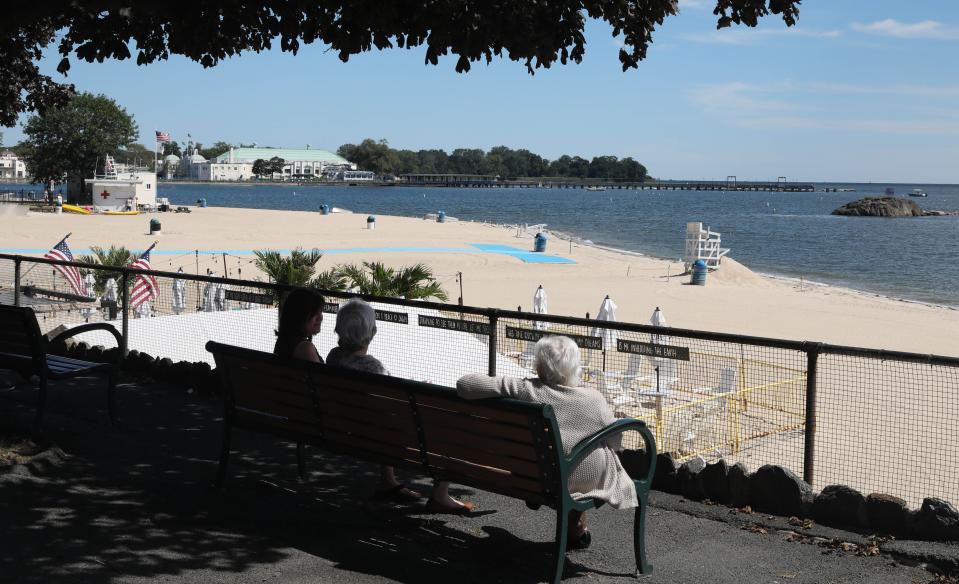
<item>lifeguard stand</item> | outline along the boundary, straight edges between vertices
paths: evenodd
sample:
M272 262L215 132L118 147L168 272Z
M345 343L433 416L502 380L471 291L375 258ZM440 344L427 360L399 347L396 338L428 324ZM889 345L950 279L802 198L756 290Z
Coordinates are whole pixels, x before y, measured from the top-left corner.
M708 227L704 230L702 222L692 222L687 223L683 261L688 271L696 260L704 260L709 268L718 268L722 258L731 250L721 247L721 234L717 232L712 232Z

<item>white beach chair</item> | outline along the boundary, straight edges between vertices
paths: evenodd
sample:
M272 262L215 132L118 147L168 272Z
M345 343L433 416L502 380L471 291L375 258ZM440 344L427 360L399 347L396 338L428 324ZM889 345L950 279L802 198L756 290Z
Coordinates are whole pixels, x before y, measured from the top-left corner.
M735 367L726 367L721 370L719 385L714 387L707 387L693 388L693 392L703 397L718 396L722 396L721 399L715 399L701 404L699 414L701 417L717 411L724 412L726 408L728 396L733 394L736 390L738 373Z
M668 397L671 389L679 380L677 362L671 359L657 358L652 358L653 374L627 377L624 373L622 389L619 396L611 401L616 408L638 405L643 398L654 398L659 399Z

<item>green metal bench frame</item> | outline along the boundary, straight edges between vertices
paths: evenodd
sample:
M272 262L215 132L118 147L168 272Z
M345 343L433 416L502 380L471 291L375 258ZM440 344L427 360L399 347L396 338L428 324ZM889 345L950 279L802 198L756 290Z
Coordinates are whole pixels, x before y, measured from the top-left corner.
M645 513L656 462L656 445L652 434L641 420L621 419L578 443L568 457L564 455L558 426L552 406L503 398L465 401L449 388L404 379L353 371L212 342L205 346L214 356L224 392L224 434L215 486L220 487L225 479L234 427L269 434L296 442L299 470L303 476L303 444L311 444L335 452L395 466L408 467L428 476L523 499L534 510L543 504L556 510L555 568L551 573L553 583L560 583L564 569L569 511L599 508L605 502L595 499L573 500L567 485L572 471L587 455L609 438L626 431L636 431L642 437L649 462L645 477L634 481L639 503L635 513L633 540L637 576L652 571L645 555ZM459 432L448 421L461 420L468 432L488 426L487 435L470 434L474 441L508 440L497 435L497 428L505 428L511 436L505 447L530 447L536 456L522 460L449 442L444 437ZM405 447L394 440L386 425L409 426L409 443ZM372 415L381 415L384 428L379 429L357 409L363 403L370 404ZM332 412L339 408L355 421Z
M108 375L107 409L111 425L116 423L114 394L116 385L116 377L123 358L119 352L116 363L95 363L47 353L49 347L76 335L96 330L104 330L114 335L118 349L121 345L121 336L113 326L105 323L92 323L77 326L62 332L49 340L41 332L33 308L0 305L0 369L11 369L28 380L33 374L39 376L39 392L37 410L34 425L34 433L40 432L47 397L49 380L64 379L92 373L104 372Z

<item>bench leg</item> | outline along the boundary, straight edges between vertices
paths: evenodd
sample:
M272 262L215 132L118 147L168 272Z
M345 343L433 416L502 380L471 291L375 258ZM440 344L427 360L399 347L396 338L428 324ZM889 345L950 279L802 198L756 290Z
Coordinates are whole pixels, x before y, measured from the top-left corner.
M649 574L652 570L652 566L647 563L645 551L645 521L648 492L639 496L639 504L635 511L634 532L634 549L636 564L636 575L645 574Z
M222 447L215 483L217 489L221 488L225 479L227 470L230 451L232 430L232 426L228 417L224 419L224 430Z
M555 568L554 575L552 580L553 584L559 584L562 580L566 557L566 549L568 526L568 511L561 507L557 512L556 535Z
M42 422L47 396L47 379L45 375L40 375L37 411L33 431L36 436L40 434Z
M117 425L115 401L115 392L117 380L117 376L116 367L110 369L108 380L108 389L107 402L109 421L112 427Z
M297 455L298 471L299 481L301 482L305 481L306 474L305 465L305 457L304 446L303 442L297 442Z

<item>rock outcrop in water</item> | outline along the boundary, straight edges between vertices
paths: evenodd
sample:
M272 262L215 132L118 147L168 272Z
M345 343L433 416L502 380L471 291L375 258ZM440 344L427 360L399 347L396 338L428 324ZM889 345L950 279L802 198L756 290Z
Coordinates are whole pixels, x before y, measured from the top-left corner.
M847 204L833 211L832 215L855 216L896 217L913 217L924 216L925 212L913 201L895 197L866 197Z
M959 216L959 212L955 211L929 210L924 210L911 200L895 197L867 197L851 202L831 212L833 215L854 216L891 217L954 216Z

